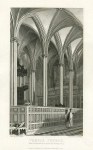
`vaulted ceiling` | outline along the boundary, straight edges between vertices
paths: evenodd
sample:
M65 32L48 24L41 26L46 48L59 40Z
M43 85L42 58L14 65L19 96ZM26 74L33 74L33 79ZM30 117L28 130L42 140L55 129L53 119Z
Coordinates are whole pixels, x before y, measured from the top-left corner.
M71 43L71 52L73 57L73 61L76 61L77 63L77 58L79 52L83 50L83 24L82 26L83 22L82 9L67 9L45 8L11 8L10 19L10 29L11 37L16 36L19 42L19 53L18 55L28 55L29 57L30 62L33 63L33 61L37 61L36 60L32 58L37 58L37 59L42 56L43 50L42 52L42 47L41 38L43 42L45 37L47 40L45 41L51 41L49 45L48 54L49 52L48 58L49 63L53 56L55 60L55 56L60 57L61 51L64 51L64 53L67 53L67 57L69 57L70 53L67 52L67 48ZM58 33L60 40L58 38L56 42L56 40L54 35L56 34L54 33ZM58 41L62 46L62 48L59 48L57 44ZM24 58L27 59L27 57Z

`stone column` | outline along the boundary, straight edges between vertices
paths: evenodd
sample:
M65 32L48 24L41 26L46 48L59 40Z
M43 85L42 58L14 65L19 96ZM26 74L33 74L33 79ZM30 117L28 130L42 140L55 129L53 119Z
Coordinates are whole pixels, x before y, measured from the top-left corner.
M72 108L73 108L73 70L70 70L69 73L69 107Z
M60 102L63 106L63 64L60 64Z
M24 76L22 76L22 86L24 86Z
M26 83L26 76L24 76L24 83L23 83L25 87Z
M31 92L32 88L31 84L32 86L31 77L31 73L30 71L29 80L29 95L30 105L32 105Z
M27 100L26 95L26 89L24 92L24 101L26 101Z
M17 87L20 87L20 76L17 76Z
M22 87L23 83L23 78L24 77L20 76L20 87Z
M16 38L13 38L11 42L11 47L10 45L11 51L11 80L10 78L11 82L11 106L17 106L17 56L18 46L18 42Z
M35 70L33 73L33 99L35 103Z
M33 73L31 73L31 101L33 104Z
M31 97L32 101L31 99L32 104L34 99L35 99L35 70L32 70L32 74L31 72L32 76L31 74L32 81L31 79L32 83L31 86L32 84L31 88L32 90L31 95L32 99Z
M21 74L20 79L20 86L21 88L24 84L24 78L23 74ZM20 61L20 65L23 66L23 62L21 58Z
M29 97L29 90L27 88L24 92L24 101L25 99L28 103ZM23 82L24 86L28 85L29 87L28 82L28 76L26 76L28 75L24 76L24 84Z
M47 57L45 57L46 62L45 60L46 69L45 67L46 71L45 70L46 77L45 82L46 84L46 105L44 106L47 106L48 95L48 91L47 80Z
M13 39L11 39L10 44L10 106L13 106L14 102L14 92L13 94L14 88L13 83L14 77L14 73L13 69L14 63L14 48L13 44L14 46Z
M26 99L28 103L29 97L29 92L27 88L26 93Z
M43 106L47 106L47 56L44 55L43 58Z

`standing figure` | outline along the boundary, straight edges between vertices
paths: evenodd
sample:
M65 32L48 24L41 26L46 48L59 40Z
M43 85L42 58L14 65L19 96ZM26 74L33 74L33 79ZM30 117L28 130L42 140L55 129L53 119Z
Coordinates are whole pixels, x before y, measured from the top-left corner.
M73 116L72 109L70 109L69 114L69 127L72 127L73 125Z
M69 109L67 110L66 108L65 113L65 123L66 129L69 125L69 119L70 121L69 117L69 113L70 115Z

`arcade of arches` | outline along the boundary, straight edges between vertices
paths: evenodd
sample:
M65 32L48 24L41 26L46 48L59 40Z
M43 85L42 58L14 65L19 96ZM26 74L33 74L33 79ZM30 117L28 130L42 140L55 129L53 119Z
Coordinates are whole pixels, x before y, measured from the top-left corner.
M11 50L10 54L11 56L11 65L10 63L11 71L11 96L10 105L13 106L23 105L44 106L48 106L59 107L57 106L76 108L83 108L83 36L82 13L81 9L74 10L76 9L58 9L54 8L50 9L46 8L12 8L10 14L10 46Z

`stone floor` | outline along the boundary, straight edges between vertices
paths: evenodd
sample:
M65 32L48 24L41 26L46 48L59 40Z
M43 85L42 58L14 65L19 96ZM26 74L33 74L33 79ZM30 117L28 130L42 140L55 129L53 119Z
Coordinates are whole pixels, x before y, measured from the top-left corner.
M48 127L44 127L40 128L37 130L30 132L31 133L27 135L30 136L62 136L60 135L65 136L82 136L83 134L83 124L81 123L77 123L72 126L74 127L66 128L65 125L54 126ZM18 135L12 134L12 136L27 136L24 134Z
M44 136L42 135L47 136L53 136L51 135L55 136L58 135L56 136L60 135L73 136L78 135L82 136L83 134L83 125L79 123L80 124L75 124L74 126L70 128L67 128L64 126L59 125L61 126L55 126L43 128L40 128L40 129L36 131L34 135L40 135Z

